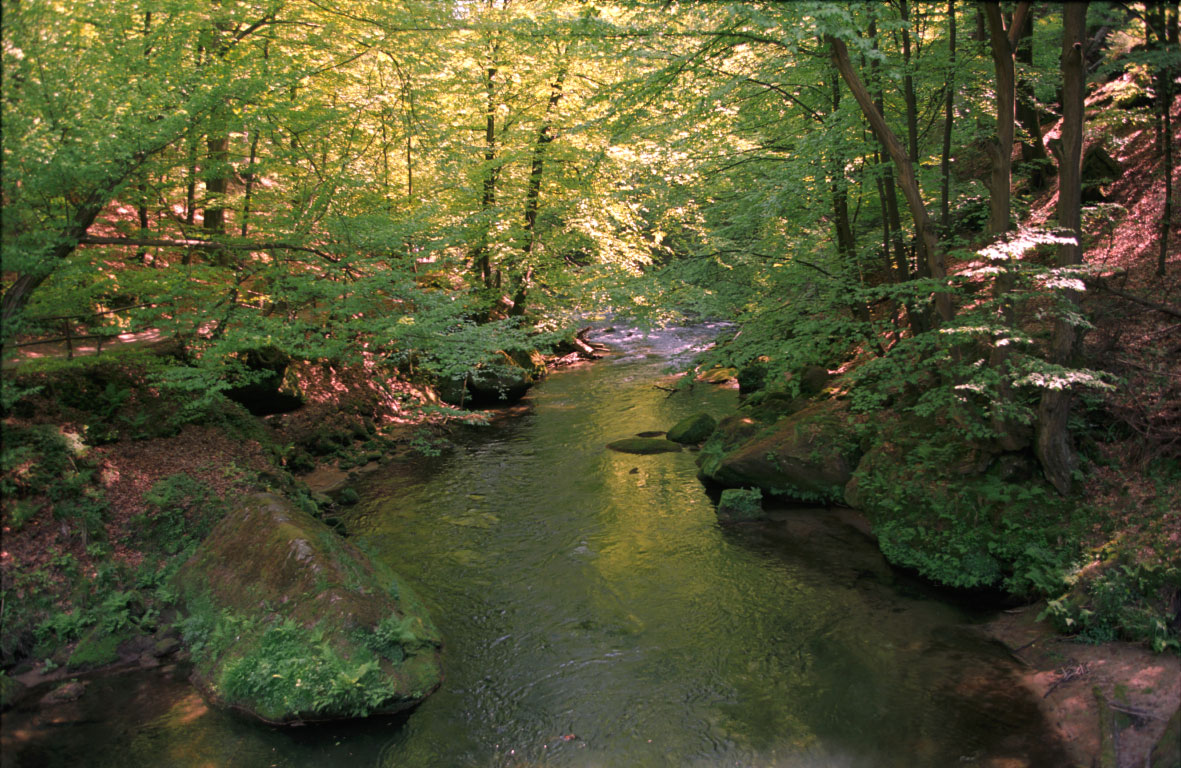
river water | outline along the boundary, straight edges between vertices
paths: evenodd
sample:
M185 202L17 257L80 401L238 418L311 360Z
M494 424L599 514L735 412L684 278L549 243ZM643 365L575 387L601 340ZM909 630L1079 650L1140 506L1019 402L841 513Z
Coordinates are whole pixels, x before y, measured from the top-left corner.
M6 722L6 745L22 745L3 765L326 766L628 766L1041 767L1067 764L1004 652L973 628L982 617L947 602L887 566L869 537L832 510L779 509L768 523L721 527L696 474L693 452L638 457L605 450L606 442L663 428L700 409L721 417L737 405L734 391L703 384L670 395L667 366L709 339L709 327L643 334L624 330L599 334L615 351L600 363L557 373L531 393L523 413L494 426L467 430L446 455L366 476L350 528L357 539L418 589L445 637L445 685L408 717L349 725L282 730L256 726L210 710L172 674L140 673L93 683L86 696L60 713Z

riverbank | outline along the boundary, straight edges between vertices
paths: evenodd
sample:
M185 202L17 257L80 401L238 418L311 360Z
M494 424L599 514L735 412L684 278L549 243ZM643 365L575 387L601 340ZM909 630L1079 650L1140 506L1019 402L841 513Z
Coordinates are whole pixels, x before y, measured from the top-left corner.
M985 633L1003 643L1022 665L1021 680L1037 699L1049 722L1080 766L1135 768L1143 766L1171 766L1176 763L1150 761L1155 746L1181 745L1181 735L1176 732L1176 714L1181 703L1181 659L1172 654L1155 654L1140 644L1117 642L1094 645L1075 642L1056 633L1051 625L1037 619L1042 604L1002 612L984 627Z

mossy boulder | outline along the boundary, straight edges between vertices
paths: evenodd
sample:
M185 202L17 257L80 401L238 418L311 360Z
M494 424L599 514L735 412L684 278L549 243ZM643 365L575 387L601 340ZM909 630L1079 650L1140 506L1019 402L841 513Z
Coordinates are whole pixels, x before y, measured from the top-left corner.
M717 422L710 414L700 413L685 418L680 421L667 432L667 439L676 443L689 444L697 444L707 439L717 426Z
M706 383L719 384L725 384L735 380L739 374L738 369L731 367L723 367L719 366L700 372L695 379Z
M751 416L742 414L723 420L703 447L698 462L703 478L726 487L757 487L770 494L802 501L828 501L841 499L858 457L857 446L846 420L844 406L835 401L822 401L769 425L762 425Z
M446 403L462 407L484 407L509 404L522 398L530 387L545 375L544 357L536 352L519 352L512 355L502 351L497 353L492 361L479 367L467 376L442 380L437 385L438 396Z
M186 616L181 625L194 662L193 681L210 702L275 725L396 713L414 706L440 685L440 637L419 600L392 572L287 500L272 494L260 494L250 497L224 517L174 579Z
M757 488L752 489L726 489L722 491L716 510L719 519L728 522L742 522L762 519L766 516L762 506L762 492Z
M607 448L618 452L642 455L675 452L679 452L683 449L680 444L661 438L650 438L636 437L619 440L608 444Z

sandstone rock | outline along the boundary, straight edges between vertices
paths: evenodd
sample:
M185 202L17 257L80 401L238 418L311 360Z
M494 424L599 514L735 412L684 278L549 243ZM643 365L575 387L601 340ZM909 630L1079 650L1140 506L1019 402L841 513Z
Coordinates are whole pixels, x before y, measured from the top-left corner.
M462 407L483 407L509 404L520 399L534 383L545 375L545 358L535 351L528 353L518 352L513 355L503 352L498 353L495 362L481 367L466 377L441 381L438 385L438 396L446 403Z
M174 579L188 616L183 625L194 663L193 681L209 701L275 725L394 713L414 706L441 684L440 637L419 601L390 571L288 501L272 494L257 494L224 517Z
M699 461L702 476L725 487L757 487L768 493L804 501L827 501L842 498L857 456L857 448L849 436L843 415L843 407L834 401L822 401L765 427L749 416L740 414L724 420L703 447Z
M41 705L54 705L74 701L80 698L85 691L86 683L78 680L70 680L57 687L44 696L41 700Z

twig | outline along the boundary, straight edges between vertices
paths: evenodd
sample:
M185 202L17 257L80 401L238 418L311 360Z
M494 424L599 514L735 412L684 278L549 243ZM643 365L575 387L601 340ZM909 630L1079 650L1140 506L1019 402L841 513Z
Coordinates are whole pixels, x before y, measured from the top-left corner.
M1138 718L1147 719L1154 719L1158 720L1162 718L1146 710L1115 702L1108 701L1108 706L1112 709Z

